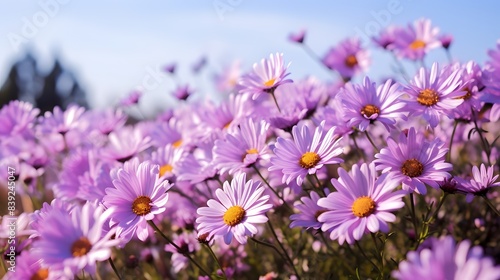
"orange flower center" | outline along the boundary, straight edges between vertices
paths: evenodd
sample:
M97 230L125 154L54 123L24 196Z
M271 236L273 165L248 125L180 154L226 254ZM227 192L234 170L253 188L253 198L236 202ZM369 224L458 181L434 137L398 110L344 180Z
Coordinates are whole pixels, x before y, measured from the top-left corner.
M363 196L358 198L353 202L352 207L352 211L355 216L362 218L362 217L366 217L370 215L375 211L376 205L376 204L371 197L367 196Z
M160 166L159 177L160 177L164 176L167 172L171 172L173 169L172 165L168 164L167 164Z
M92 245L89 240L85 237L81 237L72 244L71 249L72 256L76 257L80 257L85 255L89 252L92 247Z
M301 157L299 161L299 164L302 168L309 169L315 166L321 159L319 155L317 153L313 152L305 152Z
M274 85L276 78L273 78L269 80L265 82L264 81L264 86L268 87L272 87Z
M224 213L223 218L224 223L229 226L234 226L240 223L244 218L246 213L244 209L240 206L236 205L231 207Z
M345 65L350 68L354 68L357 64L358 66L358 61L356 57L357 56L350 54L352 55L347 56L345 60Z
M378 114L380 113L380 109L374 105L369 104L369 105L364 106L361 110L361 113L363 116L370 117L374 114Z
M145 196L138 196L134 201L132 205L132 210L135 214L139 216L143 216L151 212L151 210L152 206L150 204L152 201L149 197Z
M180 139L172 143L172 146L175 148L177 148L181 146L182 144L182 139Z
M48 278L49 274L49 272L47 268L41 268L35 274L34 273L30 279L31 280L43 280Z
M424 41L417 39L415 40L410 44L410 48L413 50L415 50L423 48L427 45L426 44Z
M439 97L437 92L433 90L429 89L425 89L421 91L420 92L417 98L417 102L421 104L422 105L429 107L434 105L439 101Z
M416 177L420 176L423 172L423 164L418 161L418 160L414 158L405 161L401 169L403 174L410 177Z

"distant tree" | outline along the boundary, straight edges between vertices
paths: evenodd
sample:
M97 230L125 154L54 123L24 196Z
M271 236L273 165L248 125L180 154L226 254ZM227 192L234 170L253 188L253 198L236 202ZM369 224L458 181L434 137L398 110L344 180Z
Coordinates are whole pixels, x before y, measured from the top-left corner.
M81 87L73 73L64 68L58 59L55 59L54 65L49 73L44 75L37 69L37 61L28 51L24 58L13 64L5 81L0 89L0 106L6 104L12 100L18 99L30 102L39 108L43 112L50 111L56 106L66 108L69 104L74 103L84 107L88 107L85 91Z

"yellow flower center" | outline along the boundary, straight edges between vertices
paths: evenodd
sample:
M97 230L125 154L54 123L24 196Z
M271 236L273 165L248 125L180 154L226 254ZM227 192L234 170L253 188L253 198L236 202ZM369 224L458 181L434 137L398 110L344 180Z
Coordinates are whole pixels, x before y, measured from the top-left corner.
M71 246L71 250L72 256L76 257L80 257L85 255L89 252L92 247L92 245L89 240L85 237L80 237L79 239L74 242L73 243Z
M245 151L247 152L243 155L242 160L243 161L249 153L250 154L258 154L258 150L254 148L252 148Z
M319 155L317 153L313 152L307 152L303 154L299 161L299 164L302 168L309 169L315 166L321 159Z
M375 211L376 205L376 204L371 197L367 196L363 196L358 198L353 202L352 207L352 211L355 216L362 218L362 217L366 217L370 215Z
M276 78L273 78L269 80L265 82L264 81L264 86L268 87L272 87L274 85Z
M345 65L350 68L354 68L358 63L358 61L356 57L357 56L350 54L352 55L347 56L344 62L345 62Z
M415 40L410 44L410 48L413 50L415 50L423 48L427 45L426 44L424 41L417 39Z
M234 226L240 223L244 218L246 213L244 209L240 206L236 205L231 207L224 213L223 218L224 223L229 226Z
M165 164L160 167L159 173L159 177L160 177L164 176L167 172L171 172L173 169L172 165L168 164Z
M416 177L420 176L423 172L423 164L418 161L418 160L414 158L405 161L401 169L403 174L410 177Z
M172 146L175 148L177 148L181 146L182 144L182 139L180 139L172 143Z
M420 92L417 98L417 102L421 104L422 105L429 107L434 105L439 101L439 97L436 91L429 89L425 89L421 91Z
M374 105L369 104L369 105L364 106L361 110L361 113L363 116L370 117L374 114L378 114L380 113L380 109Z
M31 280L43 280L48 278L49 274L49 272L47 268L41 268L35 274L34 273L30 279Z
M151 210L152 206L150 204L152 201L149 197L145 196L138 196L134 201L132 205L132 210L136 215L143 216L151 212Z

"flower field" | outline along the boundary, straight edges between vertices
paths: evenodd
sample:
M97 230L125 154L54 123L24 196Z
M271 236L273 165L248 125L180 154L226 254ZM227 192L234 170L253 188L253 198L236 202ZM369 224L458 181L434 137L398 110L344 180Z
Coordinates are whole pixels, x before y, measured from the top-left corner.
M3 257L0 275L5 279L459 279L500 279L500 41L491 43L487 61L482 65L474 61L462 62L452 54L453 37L443 33L428 19L419 19L405 26L388 26L365 47L356 37L344 39L323 54L315 54L309 46L305 30L289 35L289 42L322 65L332 78L320 81L313 72L306 78L292 80L290 76L296 66L286 53L272 53L245 70L237 62L212 79L220 102L193 99L191 87L182 85L173 94L179 104L151 118L135 117L144 92L135 91L112 107L100 110L71 105L43 113L30 103L14 100L0 109L0 187L2 200L0 242ZM377 66L372 63L370 49L378 49L394 60L393 70L382 82L366 76L366 69ZM442 53L443 62L429 61L427 54ZM164 75L176 75L175 66L165 67Z

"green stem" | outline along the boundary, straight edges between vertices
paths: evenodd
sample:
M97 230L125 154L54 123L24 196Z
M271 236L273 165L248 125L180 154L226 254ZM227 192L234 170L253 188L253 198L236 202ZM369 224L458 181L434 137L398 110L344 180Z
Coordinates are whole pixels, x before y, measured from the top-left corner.
M365 258L376 268L378 272L382 274L382 272L378 266L370 259L372 258L368 258L368 257L363 250L361 246L360 246L358 241L355 241L356 246L357 246L364 258Z
M380 150L377 147L369 134L367 130L364 131L364 132L367 138L371 144L374 148L377 153L379 153Z
M156 232L157 232L170 244L180 253L184 255L186 257L202 271L202 273L203 273L209 277L209 279L213 279L210 274L207 273L201 266L198 262L191 257L189 253L182 253L182 252L181 248L166 236L156 225L151 219L150 221L149 219L148 224L154 228Z
M293 209L287 204L287 203L283 197L279 195L279 193L272 187L271 186L268 182L263 176L255 165L252 165L253 168L261 179L271 190L280 200L282 200L284 205L291 210Z
M108 260L114 272L117 276L119 280L121 280L122 279L113 261L111 257Z
M279 250L279 249L274 246L273 244L263 241L261 241L253 237L251 237L251 241L252 240L257 243L264 246L269 247L275 250L278 255L282 258L285 259L282 254Z
M382 267L381 271L382 277L383 278L384 262L382 255L383 255L384 250L384 246L381 248L378 247L378 244L377 239L375 235L375 233L371 232L371 236L374 243L374 244L376 251L377 258L379 262Z
M315 179L321 192L324 196L325 197L327 196L325 192L323 187L322 186L321 182L318 177L316 173L314 173L313 176Z
M492 203L486 196L487 195L481 195L488 205L499 217L500 215L500 213Z
M458 126L458 122L459 121L455 120L454 125L451 136L449 146L447 157L447 161L450 162L451 162L451 157L452 147L453 141L457 126Z
M415 233L415 237L417 240L418 236L418 228L416 216L414 201L414 198L413 193L410 193L409 197L410 201L410 206L411 212L412 222L414 226ZM417 243L418 245L418 240Z
M282 243L280 241L269 218L268 219L267 223L270 229L272 234L283 252L284 255L289 264L293 269L297 278L298 279L300 280L301 279L294 265L292 260L288 254Z
M483 148L485 152L487 157L488 163L490 166L492 165L490 159L490 151L487 143L482 133L482 129L480 129L477 123L477 118L476 114L474 110L471 105L471 111L473 114L473 122L478 133L480 137L482 148Z
M215 260L218 266L221 270L225 280L226 278L227 280L226 274L219 260L211 248L208 244L205 244L214 260Z
M279 112L281 113L281 110L279 106L276 98L274 92L274 91L273 89L270 93L276 105L276 108L277 106Z

